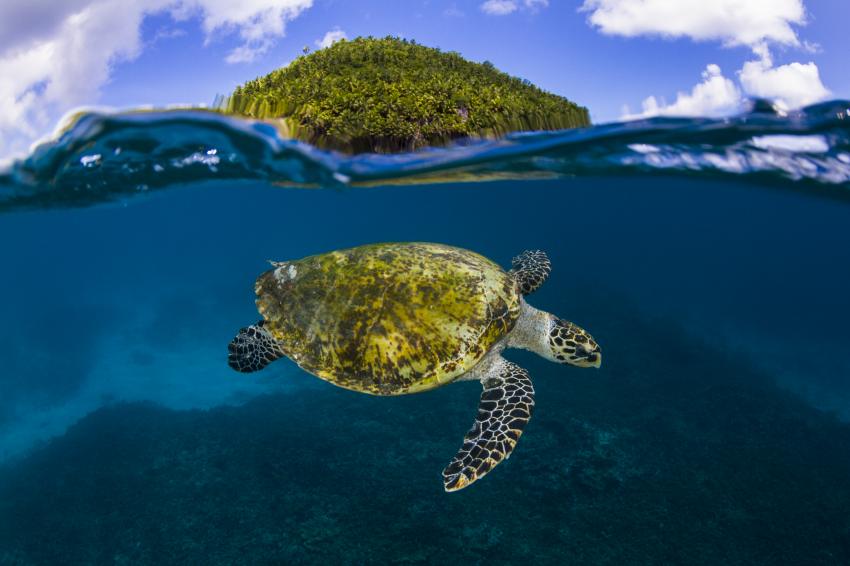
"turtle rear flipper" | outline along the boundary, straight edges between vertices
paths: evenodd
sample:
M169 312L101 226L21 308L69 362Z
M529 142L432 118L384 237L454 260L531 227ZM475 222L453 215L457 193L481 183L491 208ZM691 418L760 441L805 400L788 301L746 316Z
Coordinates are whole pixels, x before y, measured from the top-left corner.
M277 341L263 326L263 320L253 325L241 329L228 346L228 363L230 367L238 371L247 373L257 371L284 355Z
M477 418L472 428L465 436L463 445L452 461L442 472L445 490L450 492L462 489L485 475L503 460L509 457L530 418L534 403L534 389L527 371L515 364L500 358L489 369L481 381L484 389L481 395Z
M525 251L512 259L512 268L510 272L518 283L519 289L524 296L532 293L545 283L551 271L551 263L544 251L537 250L532 251Z

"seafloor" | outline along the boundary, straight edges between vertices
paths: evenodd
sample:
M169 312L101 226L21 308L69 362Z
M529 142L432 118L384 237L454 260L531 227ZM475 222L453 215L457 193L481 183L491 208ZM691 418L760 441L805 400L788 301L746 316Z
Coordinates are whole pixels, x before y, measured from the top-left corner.
M611 349L600 374L552 365L524 353L512 355L535 375L538 408L513 457L480 482L456 494L443 494L439 473L457 447L472 418L479 391L475 384L460 384L425 394L394 398L374 398L341 390L304 376L299 392L260 397L238 408L177 412L146 404L120 404L99 410L77 423L64 437L0 474L0 564L190 564L285 563L354 564L407 563L480 564L592 564L817 565L850 563L850 426L784 392L735 350L713 348L690 336L673 321L641 315L627 303L587 288L573 314L577 320L592 315Z

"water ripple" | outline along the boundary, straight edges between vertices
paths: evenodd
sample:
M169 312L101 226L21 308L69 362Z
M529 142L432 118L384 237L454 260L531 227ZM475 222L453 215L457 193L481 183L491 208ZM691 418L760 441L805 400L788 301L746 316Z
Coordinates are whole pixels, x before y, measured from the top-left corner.
M209 180L257 180L283 186L324 187L550 177L560 176L657 174L661 171L717 177L722 176L779 184L830 188L842 194L850 187L850 101L832 101L783 116L758 111L727 119L658 118L563 131L513 133L500 140L470 140L447 147L402 154L368 154L350 155L320 150L308 144L282 137L272 122L243 119L202 110L181 110L78 113L56 137L35 147L29 155L0 169L0 210L83 206L173 186Z

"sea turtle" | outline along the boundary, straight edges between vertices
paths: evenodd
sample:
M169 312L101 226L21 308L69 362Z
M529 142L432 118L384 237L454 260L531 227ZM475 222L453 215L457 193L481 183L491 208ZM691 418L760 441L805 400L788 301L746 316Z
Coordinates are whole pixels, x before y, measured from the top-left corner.
M276 262L256 280L257 306L263 320L240 330L229 346L229 366L244 373L258 370L286 355L308 372L343 388L376 395L398 395L429 390L456 381L479 380L483 387L476 420L457 455L443 471L445 491L457 491L482 477L511 453L531 415L534 402L534 388L526 370L500 356L507 347L524 348L552 361L582 367L601 367L601 350L592 337L577 325L532 307L522 298L538 289L548 278L552 266L543 251L527 251L514 258L510 272L473 251L432 243L380 243L325 253L292 261Z

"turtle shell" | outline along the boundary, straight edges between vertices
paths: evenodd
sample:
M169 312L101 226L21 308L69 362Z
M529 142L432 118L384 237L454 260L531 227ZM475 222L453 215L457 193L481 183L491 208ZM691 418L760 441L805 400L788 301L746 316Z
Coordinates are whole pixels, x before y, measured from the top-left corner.
M472 368L490 348L512 329L519 315L520 296L514 279L497 264L469 250L429 243L393 243L362 246L275 264L275 268L261 275L256 282L257 306L267 328L280 343L284 352L306 371L347 389L381 395L394 395L428 390L451 381Z

